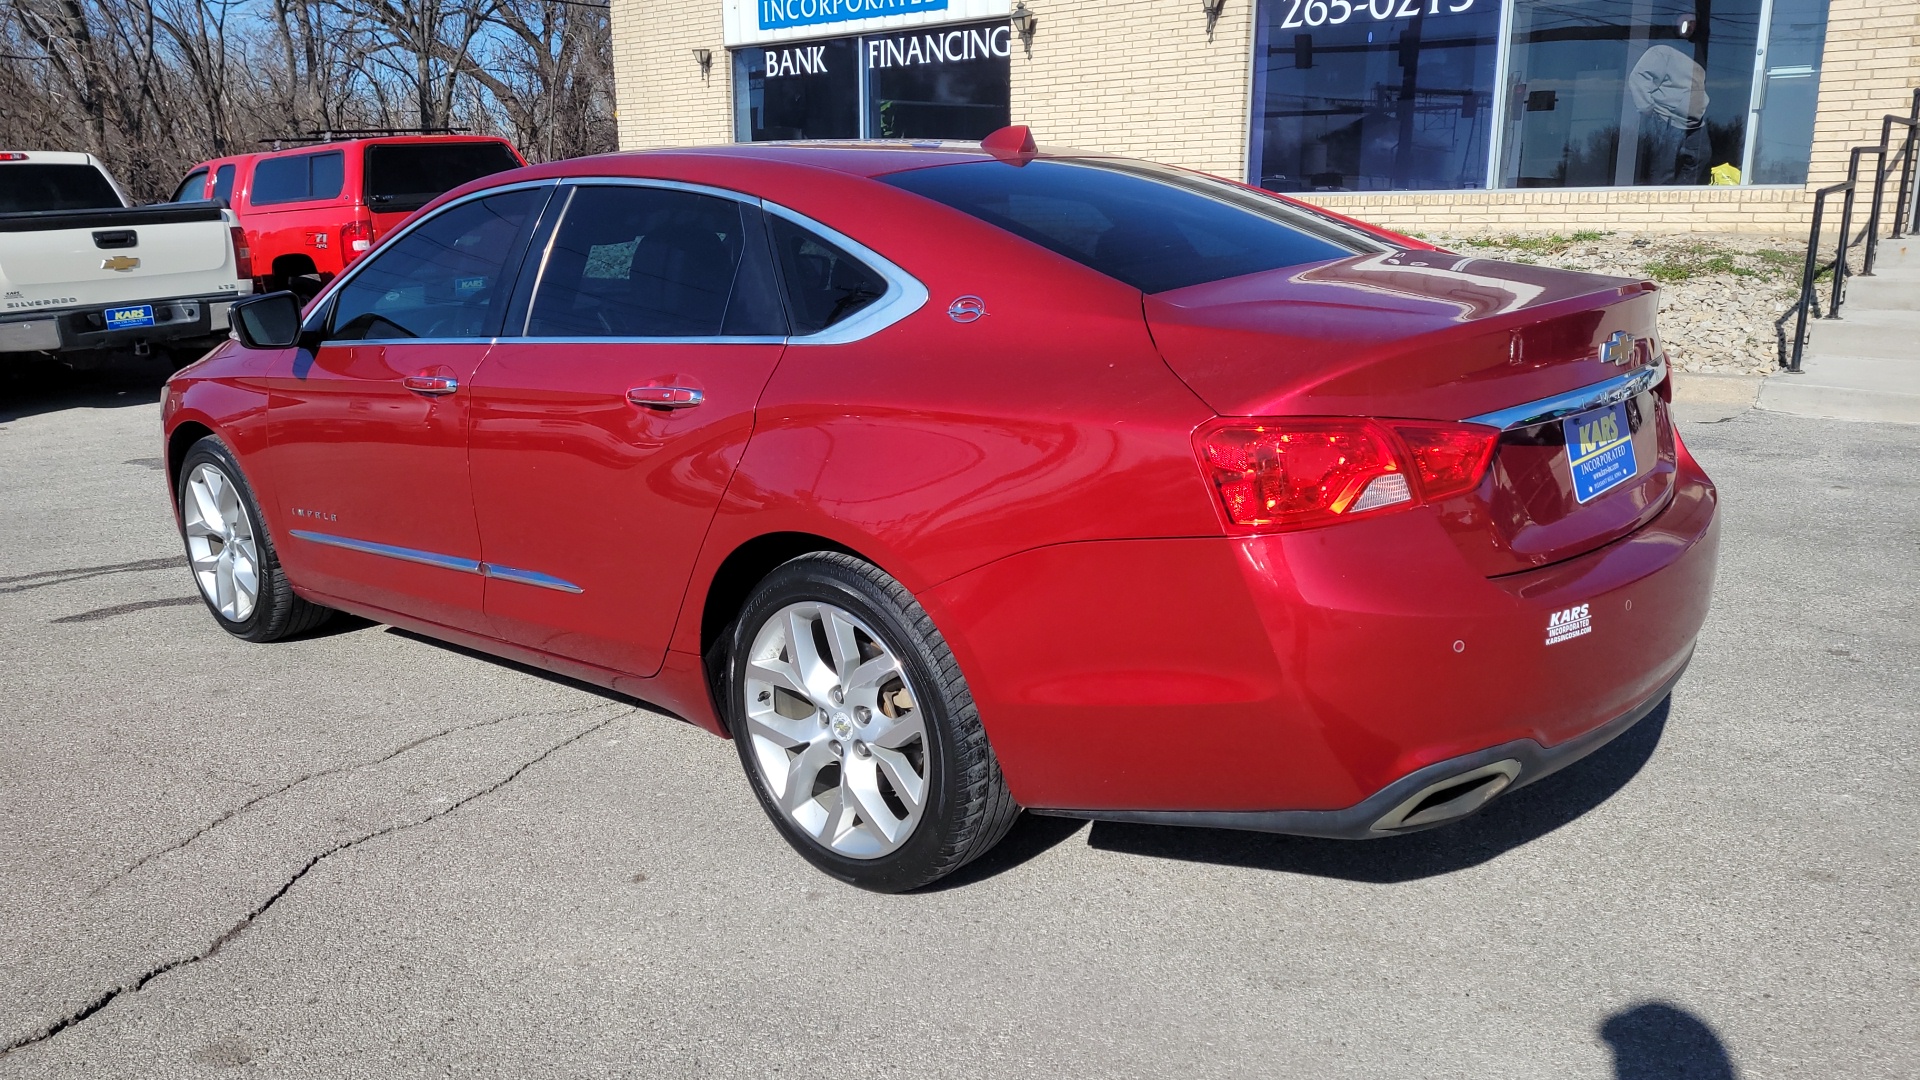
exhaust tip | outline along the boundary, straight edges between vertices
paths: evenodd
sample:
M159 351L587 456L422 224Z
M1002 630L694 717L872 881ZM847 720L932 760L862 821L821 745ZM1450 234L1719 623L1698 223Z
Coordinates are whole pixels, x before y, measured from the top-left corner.
M1438 824L1471 814L1510 786L1522 768L1517 760L1507 759L1440 780L1417 791L1375 822L1371 831L1381 833L1418 828Z

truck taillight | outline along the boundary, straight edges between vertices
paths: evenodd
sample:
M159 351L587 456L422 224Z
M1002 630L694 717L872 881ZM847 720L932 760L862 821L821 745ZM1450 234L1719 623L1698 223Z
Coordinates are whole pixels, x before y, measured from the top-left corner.
M1267 531L1308 528L1386 509L1440 499L1474 489L1484 474L1500 433L1485 426L1344 418L1290 418L1228 419L1203 428L1196 439L1204 469L1232 526Z
M374 238L371 222L357 221L342 226L340 234L344 261L350 263L369 250Z
M234 225L230 230L236 265L236 277L240 279L250 279L254 277L251 255L250 244L243 228Z

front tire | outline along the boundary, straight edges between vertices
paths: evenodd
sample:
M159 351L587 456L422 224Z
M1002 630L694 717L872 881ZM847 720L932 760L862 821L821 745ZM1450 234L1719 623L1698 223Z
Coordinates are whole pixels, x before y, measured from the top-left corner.
M176 497L190 569L201 595L223 630L250 642L270 642L312 629L329 619L333 611L297 597L282 570L253 493L227 447L212 435L193 444L180 467Z
M819 553L791 560L758 585L734 627L725 698L730 729L756 794L782 836L816 867L841 880L876 892L900 892L923 886L966 865L998 843L1018 815L957 662L923 608L903 586L877 568L843 553Z

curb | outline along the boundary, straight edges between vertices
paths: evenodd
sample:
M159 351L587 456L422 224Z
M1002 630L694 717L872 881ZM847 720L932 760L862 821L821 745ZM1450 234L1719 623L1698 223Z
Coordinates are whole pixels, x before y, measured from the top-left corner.
M1733 375L1673 372L1673 403L1691 405L1718 405L1751 408L1755 404L1766 376Z

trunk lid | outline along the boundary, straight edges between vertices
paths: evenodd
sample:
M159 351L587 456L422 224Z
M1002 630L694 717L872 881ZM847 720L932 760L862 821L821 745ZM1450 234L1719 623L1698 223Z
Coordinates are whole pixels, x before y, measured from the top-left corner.
M1653 284L1428 251L1398 250L1239 277L1145 297L1145 316L1166 362L1210 407L1227 416L1331 415L1466 421L1537 402L1607 384L1632 383L1622 410L1635 469L1629 478L1600 493L1576 491L1563 415L1505 431L1479 489L1438 504L1439 519L1472 566L1489 576L1522 571L1581 555L1631 532L1659 513L1671 495L1675 456L1671 420L1650 376L1631 373L1664 360L1654 325L1658 295ZM1611 339L1616 363L1602 356Z

